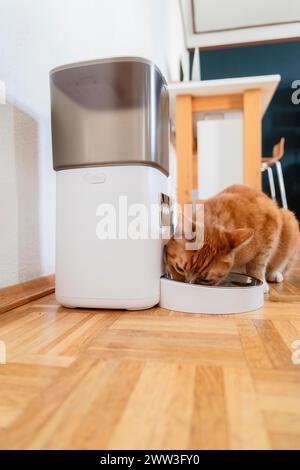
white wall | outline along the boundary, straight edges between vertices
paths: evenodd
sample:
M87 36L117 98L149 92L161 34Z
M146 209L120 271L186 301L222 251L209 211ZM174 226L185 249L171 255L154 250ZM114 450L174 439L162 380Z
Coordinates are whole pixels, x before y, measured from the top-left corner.
M0 106L0 287L30 279L54 271L55 187L55 175L52 169L51 138L50 131L49 70L61 64L110 56L129 55L141 56L154 60L169 79L177 79L178 57L183 47L179 6L175 0L0 0L0 79L6 82L7 104Z

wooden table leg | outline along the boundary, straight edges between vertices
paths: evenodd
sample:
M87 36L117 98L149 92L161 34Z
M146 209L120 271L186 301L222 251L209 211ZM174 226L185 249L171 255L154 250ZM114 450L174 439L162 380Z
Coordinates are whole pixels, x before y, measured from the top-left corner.
M261 119L261 90L257 89L245 90L243 104L244 112L244 184L248 185L256 189L261 190L262 186L261 167L262 150L261 147L262 138Z
M176 98L176 143L177 165L177 201L180 205L187 204L192 202L193 174L193 131L192 108L192 96L188 95L178 95Z

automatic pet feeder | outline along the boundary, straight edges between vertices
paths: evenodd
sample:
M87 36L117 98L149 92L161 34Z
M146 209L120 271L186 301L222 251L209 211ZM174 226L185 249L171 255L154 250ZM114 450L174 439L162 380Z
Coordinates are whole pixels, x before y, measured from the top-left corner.
M126 196L128 204L142 204L148 208L154 204L168 203L167 182L169 167L168 155L169 101L166 83L159 69L150 61L137 58L116 58L66 65L51 71L51 81L53 165L56 172L57 193L56 226L56 298L62 304L69 307L124 309L145 309L158 304L165 308L193 313L234 313L253 310L263 306L263 291L261 283L249 277L232 277L227 285L212 287L175 282L162 276L164 272L162 260L163 242L161 238L140 240L125 238L98 240L97 227L100 203L111 204L115 209L119 218L119 196ZM161 232L161 219L159 215L150 220L156 231Z

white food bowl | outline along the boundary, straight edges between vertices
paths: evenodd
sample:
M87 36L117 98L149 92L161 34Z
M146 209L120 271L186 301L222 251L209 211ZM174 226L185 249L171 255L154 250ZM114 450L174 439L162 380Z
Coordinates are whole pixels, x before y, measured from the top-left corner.
M174 281L165 276L161 277L161 283L160 306L167 309L189 313L218 314L226 314L241 313L256 310L262 307L264 303L263 285L261 281L243 274L231 273L223 284L216 286L208 286Z

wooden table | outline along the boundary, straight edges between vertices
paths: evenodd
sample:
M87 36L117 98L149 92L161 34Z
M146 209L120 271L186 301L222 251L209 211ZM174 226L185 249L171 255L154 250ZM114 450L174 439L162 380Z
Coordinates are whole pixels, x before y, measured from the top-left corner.
M244 150L243 161L244 183L261 190L261 162L262 118L269 104L280 81L280 75L263 76L190 82L182 82L169 85L171 119L175 120L176 131L177 175L177 195L179 204L190 203L192 199L192 191L197 183L197 165L193 165L194 158L193 117L193 113L198 112L226 111L239 109L243 111L244 123Z

